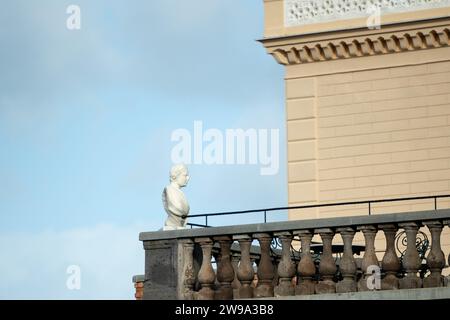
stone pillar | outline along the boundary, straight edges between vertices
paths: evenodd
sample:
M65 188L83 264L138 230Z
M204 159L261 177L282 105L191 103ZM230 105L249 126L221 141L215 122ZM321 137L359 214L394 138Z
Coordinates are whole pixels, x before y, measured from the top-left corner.
M323 245L323 252L320 260L319 269L321 280L315 287L315 291L317 294L334 293L336 292L336 285L333 279L337 270L336 264L334 259L332 255L332 242L334 235L334 230L327 228L315 230L315 233L319 233L322 239Z
M198 238L194 240L200 244L203 254L201 267L198 274L198 280L200 284L201 288L197 296L199 300L214 300L214 291L213 289L215 281L215 274L211 263L213 242L211 238Z
M311 241L313 236L312 231L306 230L298 231L293 233L299 236L301 241L301 254L300 261L297 268L298 282L295 291L295 295L311 295L315 293L315 283L313 282L313 278L316 273L315 265L311 255L310 249Z
M350 227L345 228L340 228L336 230L341 234L344 244L344 250L343 255L339 263L340 271L344 279L336 284L336 292L339 293L353 292L357 291L356 280L356 273L357 269L356 262L353 256L352 244L355 233L355 229Z
M231 286L233 290L233 299L239 299L239 290L241 286L240 282L237 275L238 271L239 262L240 256L236 254L233 254L231 257L231 262L233 267L234 275L234 279L231 285Z
M430 269L431 274L425 278L423 284L424 288L438 287L442 287L444 283L444 279L442 275L442 270L445 266L445 257L443 252L441 248L441 244L440 240L443 227L442 223L439 221L431 221L426 223L425 223L430 231L432 239L431 249L427 257L427 264Z
M295 265L291 258L291 249L292 237L291 233L287 232L282 232L274 235L281 240L282 246L282 256L277 269L279 282L274 291L276 296L291 296L295 294L295 289L292 283L292 279L295 275Z
M179 280L181 273L183 262L182 247L177 240L153 240L149 241L144 241L145 257L145 277L143 299L146 300L174 300L179 298L182 292L180 288L181 281Z
M253 298L253 291L252 282L254 278L254 271L250 257L250 251L252 240L251 236L245 235L238 235L233 238L239 242L241 254L240 261L238 268L237 276L242 286L239 289L239 298L243 299L248 298Z
M405 230L407 238L407 248L402 260L403 267L406 272L405 278L400 279L400 289L413 289L421 287L421 279L417 275L419 269L421 264L420 258L416 246L416 239L419 227L417 223L410 222L398 225Z
M193 254L194 250L194 242L191 240L185 240L183 244L184 267L183 268L182 280L184 287L182 298L186 300L194 300L194 287L196 279Z
M370 225L362 226L358 227L358 230L362 231L365 239L365 250L362 262L361 268L363 274L358 284L358 291L366 291L370 290L367 284L368 278L374 276L370 270L371 268L375 267L379 268L379 264L378 259L375 253L375 239L377 232L377 227ZM375 288L380 290L381 288Z
M272 239L272 235L265 233L255 234L254 237L259 240L261 251L261 258L258 267L258 283L256 289L255 287L254 295L256 298L265 297L274 297L274 292L273 283L272 283L274 275L274 268L270 254L270 246Z
M382 270L384 271L385 275L381 283L381 290L394 290L399 289L399 280L397 275L400 270L401 266L400 261L396 253L395 243L395 239L398 229L395 224L387 224L385 225L379 225L379 229L383 230L386 240L386 250L382 262Z
M214 240L219 242L221 251L220 253L221 257L217 267L217 279L220 284L219 288L215 294L215 300L233 300L233 290L231 284L234 279L234 272L233 267L231 263L230 251L231 245L233 241L231 236L222 236L220 237L215 237Z

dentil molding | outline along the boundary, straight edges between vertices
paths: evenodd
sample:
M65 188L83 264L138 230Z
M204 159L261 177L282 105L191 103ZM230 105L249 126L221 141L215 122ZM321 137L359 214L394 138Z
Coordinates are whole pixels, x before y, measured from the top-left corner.
M291 36L265 39L261 40L269 54L273 55L277 62L283 65L290 65L310 63L323 61L389 54L410 51L446 47L450 45L450 18L444 18L437 22L430 21L419 26L407 25L402 27L394 26L384 26L379 30L371 30L364 28L339 32L332 32L320 34L297 35Z

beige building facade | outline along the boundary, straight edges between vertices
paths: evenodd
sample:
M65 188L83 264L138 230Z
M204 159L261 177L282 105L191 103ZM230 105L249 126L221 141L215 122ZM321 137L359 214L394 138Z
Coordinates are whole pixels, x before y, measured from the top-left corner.
M268 51L285 70L289 206L450 194L450 0L414 0L396 1L374 0L351 1L347 0L265 0L265 34L262 42ZM306 219L368 214L367 204L353 206L289 211L289 219ZM433 210L435 202L431 199L371 205L372 214ZM443 249L447 256L450 251L450 235L448 228L442 235ZM438 199L438 208L450 208L450 198ZM384 241L379 233L377 249L384 250Z

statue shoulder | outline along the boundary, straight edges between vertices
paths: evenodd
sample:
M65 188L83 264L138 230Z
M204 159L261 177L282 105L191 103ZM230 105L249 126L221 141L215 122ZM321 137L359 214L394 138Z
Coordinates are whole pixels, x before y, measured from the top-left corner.
M163 195L167 196L165 197L171 197L169 196L173 195L177 193L177 191L173 186L169 185L165 187L163 191Z
M166 203L169 201L172 201L178 198L179 196L179 191L174 188L173 186L169 185L165 187L162 193L163 202Z

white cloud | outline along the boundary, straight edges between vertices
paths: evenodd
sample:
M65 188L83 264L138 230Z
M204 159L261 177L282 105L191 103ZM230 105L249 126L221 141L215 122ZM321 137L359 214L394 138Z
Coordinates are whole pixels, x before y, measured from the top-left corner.
M0 237L0 299L134 299L132 276L144 273L144 251L142 245L138 240L139 231L156 230L156 226L137 224L122 227L105 224L96 226L62 231L47 231L35 233L3 233ZM66 286L66 282L69 275L65 272L70 265L75 265L81 267L81 290L69 290Z

